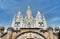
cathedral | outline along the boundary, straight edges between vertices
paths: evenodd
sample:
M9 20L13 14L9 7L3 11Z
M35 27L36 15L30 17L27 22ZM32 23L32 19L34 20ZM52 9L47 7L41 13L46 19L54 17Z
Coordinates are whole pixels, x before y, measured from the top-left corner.
M31 7L29 6L28 5L26 12L26 16L24 18L23 15L22 16L21 12L20 10L16 16L15 15L12 21L12 25L9 27L8 28L6 32L3 31L5 31L5 27L4 26L0 26L0 39L59 39L57 37L59 36L57 34L59 30L59 27L56 26L54 30L52 27L48 27L46 23L45 17L41 15L41 12L39 11L37 11L37 13L35 17L35 19L32 15ZM54 31L55 31L55 32L54 33Z

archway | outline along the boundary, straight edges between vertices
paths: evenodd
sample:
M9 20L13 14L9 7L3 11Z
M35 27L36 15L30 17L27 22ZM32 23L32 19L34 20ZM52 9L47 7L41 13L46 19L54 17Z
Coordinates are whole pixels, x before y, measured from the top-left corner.
M29 31L21 33L15 38L18 39L46 39L43 35L37 32ZM29 38L30 35L29 34L33 35L30 37Z

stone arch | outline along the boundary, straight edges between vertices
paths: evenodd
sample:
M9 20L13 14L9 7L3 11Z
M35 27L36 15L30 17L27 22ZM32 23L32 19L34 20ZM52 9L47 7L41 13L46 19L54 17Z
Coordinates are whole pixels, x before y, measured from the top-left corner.
M17 35L15 39L16 39L21 35L25 33L34 33L38 34L44 38L45 39L47 38L41 34L37 32L31 31L26 31L28 32L23 32L18 35Z

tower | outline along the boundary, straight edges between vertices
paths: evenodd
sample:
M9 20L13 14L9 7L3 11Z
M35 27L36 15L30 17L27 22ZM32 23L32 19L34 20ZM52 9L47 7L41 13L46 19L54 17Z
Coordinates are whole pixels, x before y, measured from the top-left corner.
M14 17L12 23L12 27L16 30L18 30L22 27L23 17L20 11L19 11L16 17Z
M36 17L36 25L38 28L45 29L47 25L46 26L46 21L44 16L42 16L40 11L38 11Z
M36 20L42 22L42 16L40 12L41 11L38 11L36 16Z
M36 17L36 25L39 29L42 25L42 17L40 11L38 11Z

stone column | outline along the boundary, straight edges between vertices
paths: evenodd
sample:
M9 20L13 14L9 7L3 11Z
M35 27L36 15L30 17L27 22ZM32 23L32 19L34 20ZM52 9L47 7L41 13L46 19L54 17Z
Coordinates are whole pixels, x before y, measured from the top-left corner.
M1 38L2 34L0 31L0 33L0 39L3 39Z
M12 39L16 39L17 33L15 31L12 36Z
M11 27L10 26L7 30L7 39L12 39L13 28Z
M48 34L48 32L45 32L44 35L46 38L47 39L49 39Z
M53 29L54 28L50 27L46 30L48 30L48 35L49 39L53 39Z

